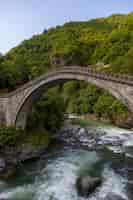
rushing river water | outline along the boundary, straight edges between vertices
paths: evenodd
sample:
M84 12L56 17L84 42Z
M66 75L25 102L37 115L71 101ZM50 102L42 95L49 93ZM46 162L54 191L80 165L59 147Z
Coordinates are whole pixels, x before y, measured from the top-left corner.
M78 196L75 186L76 178L80 175L84 174L88 175L101 176L103 181L101 186L87 199L92 200L110 200L109 195L110 197L112 194L120 196L119 199L133 200L133 135L132 131L106 126L94 126L96 127L80 128L73 129L71 128L63 130L62 141L59 142L55 140L49 149L47 154L41 156L40 159L24 163L18 167L16 176L12 179L4 182L0 181L0 199L13 200L84 200L84 198ZM117 198L111 200L117 200Z

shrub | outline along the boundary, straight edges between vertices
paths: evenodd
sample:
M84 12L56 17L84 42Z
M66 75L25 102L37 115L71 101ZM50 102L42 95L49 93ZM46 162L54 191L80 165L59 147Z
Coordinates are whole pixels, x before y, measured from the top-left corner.
M24 131L20 129L16 129L15 127L0 127L0 146L9 145L15 145L18 141L18 140L24 133Z

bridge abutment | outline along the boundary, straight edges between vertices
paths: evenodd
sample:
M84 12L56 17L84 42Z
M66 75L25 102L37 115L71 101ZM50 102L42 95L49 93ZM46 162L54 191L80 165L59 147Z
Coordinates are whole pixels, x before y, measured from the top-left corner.
M4 125L9 126L10 126L14 123L12 123L11 108L10 110L9 106L10 105L9 102L10 101L9 98L0 98L0 126L6 126Z

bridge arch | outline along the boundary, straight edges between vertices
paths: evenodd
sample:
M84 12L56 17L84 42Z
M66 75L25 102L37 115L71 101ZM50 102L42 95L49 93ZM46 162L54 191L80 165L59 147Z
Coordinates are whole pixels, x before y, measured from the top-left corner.
M78 67L65 67L61 69L47 74L42 76L27 84L23 87L16 91L20 97L21 95L20 100L16 108L14 115L14 119L13 123L14 123L16 127L20 127L24 129L26 125L28 115L34 102L39 98L42 93L43 92L49 88L59 83L63 83L72 80L79 80L79 81L83 80L89 82L87 83L92 83L99 87L109 91L113 96L120 100L121 100L122 103L126 105L129 111L132 105L131 105L127 96L122 92L126 89L118 78L112 76L108 76L104 74L93 72L87 69L88 68Z

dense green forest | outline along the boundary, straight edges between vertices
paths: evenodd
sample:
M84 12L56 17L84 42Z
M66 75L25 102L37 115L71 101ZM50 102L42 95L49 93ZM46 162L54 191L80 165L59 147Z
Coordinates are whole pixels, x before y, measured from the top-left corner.
M70 22L63 25L48 29L49 30L44 29L43 33L38 35L34 35L31 39L23 41L20 45L12 49L6 54L0 56L0 93L8 92L36 77L54 68L66 65L76 65L85 66L92 65L97 70L118 73L124 73L133 75L133 58L132 60L133 52L133 12L126 15L122 14L118 14L105 18L94 19L84 22ZM58 90L62 90L62 94L59 98L60 91L57 91L55 96L58 96L60 102L62 97L65 104L66 111L82 114L93 113L100 117L108 118L114 121L117 118L124 118L128 115L125 107L117 100L105 91L102 90L92 85L89 85L85 83L70 82L65 84L64 86L59 86ZM47 98L45 93L33 110L34 121L40 120L41 117L46 119L47 115L45 116L41 113L39 117L36 111L44 108L46 114L46 106L50 101L53 106L54 104L50 94ZM44 124L47 128L51 127L53 130L53 125ZM62 105L60 109L64 109ZM57 108L53 108L54 112ZM59 108L57 102L57 107ZM54 117L52 119L54 122Z
M96 65L97 68L122 73L128 73L133 74L133 61L132 57L133 53L133 13L126 15L113 15L109 17L105 18L94 19L89 21L83 22L73 22L67 23L62 26L58 26L54 28L50 28L49 30L44 30L43 34L35 35L30 39L24 41L19 45L12 49L5 55L0 57L0 88L8 88L8 90L12 90L17 86L22 84L35 77L55 67L66 65L81 65L86 66L92 64Z

